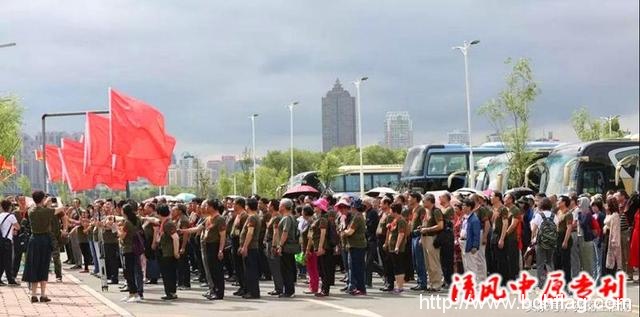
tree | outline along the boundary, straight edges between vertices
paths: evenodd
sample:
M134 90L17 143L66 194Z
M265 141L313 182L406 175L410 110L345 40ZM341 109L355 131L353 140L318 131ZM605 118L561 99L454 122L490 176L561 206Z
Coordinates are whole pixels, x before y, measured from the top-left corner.
M338 156L332 153L327 153L321 163L316 168L318 174L318 178L325 184L329 186L331 182L339 173L339 167L342 165Z
M624 136L624 133L621 129L618 117L604 118L598 119L592 118L585 106L584 106L573 112L571 119L571 122L574 130L579 139L584 142L605 139L620 138Z
M30 179L26 176L22 175L18 177L17 182L18 186L23 194L28 196L30 195L32 191L32 187Z
M534 154L526 148L529 137L529 128L528 121L530 113L530 106L540 92L537 84L534 79L529 60L521 57L514 65L509 58L505 64L513 65L511 73L506 78L506 86L496 97L480 107L479 113L487 117L500 136L506 151L511 153L509 160L509 171L508 187L515 187L523 185L525 169L534 161Z
M0 156L7 160L11 160L21 147L21 130L23 109L17 97L13 96L0 97ZM9 172L0 170L0 180L5 179L9 174Z
M223 169L219 176L218 180L216 184L216 189L217 193L223 197L234 194L233 189L233 181L225 169Z

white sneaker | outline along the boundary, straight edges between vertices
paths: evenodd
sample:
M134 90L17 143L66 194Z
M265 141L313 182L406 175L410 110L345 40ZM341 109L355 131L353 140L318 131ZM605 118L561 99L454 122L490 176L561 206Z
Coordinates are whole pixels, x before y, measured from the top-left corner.
M126 296L124 297L119 301L123 302L127 302L134 297Z
M125 302L130 303L138 303L142 301L142 299L138 296L133 297L130 298Z

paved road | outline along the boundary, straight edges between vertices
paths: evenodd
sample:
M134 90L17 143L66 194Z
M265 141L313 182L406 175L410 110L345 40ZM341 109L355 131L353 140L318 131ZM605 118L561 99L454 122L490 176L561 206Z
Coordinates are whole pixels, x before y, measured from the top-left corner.
M144 303L126 304L118 302L123 296L116 287L110 287L109 292L99 293L135 316L151 316L155 317L170 316L276 316L280 317L347 316L363 316L367 317L390 316L402 317L435 314L442 314L441 310L429 309L425 296L420 309L420 293L410 291L400 296L383 293L377 290L382 286L379 278L374 283L374 289L369 291L369 295L365 297L355 297L337 292L341 284L337 282L338 286L332 297L319 300L310 295L301 295L307 285L299 283L296 289L297 294L295 299L277 299L265 294L273 288L271 282L261 282L260 286L263 297L259 300L244 300L231 294L237 288L228 286L224 301L206 301L199 295L205 290L197 287L189 291L179 291L179 300L172 302L164 302L158 298L164 295L161 285L145 285L145 299ZM446 313L455 316L469 316L478 317L478 314L495 314L495 317L508 316L568 316L571 312L556 313L552 312L541 313L522 310L496 309L451 309ZM633 312L606 312L607 316L619 317L638 316L638 284L631 284L628 289L632 304ZM100 286L97 278L73 272L71 274L98 292ZM447 294L441 294L440 298L445 298Z

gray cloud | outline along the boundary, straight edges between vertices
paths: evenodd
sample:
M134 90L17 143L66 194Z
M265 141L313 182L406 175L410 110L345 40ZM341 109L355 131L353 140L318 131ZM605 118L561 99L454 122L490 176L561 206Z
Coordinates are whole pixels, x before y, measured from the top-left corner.
M19 46L0 50L0 91L19 94L27 107L25 131L38 131L40 113L105 107L109 85L154 104L166 114L169 129L178 139L178 151L189 150L203 155L237 153L250 144L249 114L258 112L258 150L288 147L288 112L284 106L294 99L301 102L296 114L297 147L320 149L320 100L338 76L352 93L351 80L365 73L371 78L362 88L364 143L374 143L382 138L382 121L386 110L409 110L415 120L416 142L443 141L448 130L466 128L462 56L449 48L465 39L481 39L470 55L471 95L474 108L497 94L509 69L502 62L508 57L530 57L542 92L533 107L533 131L556 129L566 141L576 138L566 126L573 108L584 104L596 115L615 113L634 119L629 127L637 130L638 104L638 2L633 0L589 1L474 1L470 0L441 3L418 1L214 1L116 1L103 2L61 1L19 1L4 3L0 15L0 42L15 41ZM477 141L490 129L486 119L474 115L473 123ZM52 129L82 129L82 120L51 121Z

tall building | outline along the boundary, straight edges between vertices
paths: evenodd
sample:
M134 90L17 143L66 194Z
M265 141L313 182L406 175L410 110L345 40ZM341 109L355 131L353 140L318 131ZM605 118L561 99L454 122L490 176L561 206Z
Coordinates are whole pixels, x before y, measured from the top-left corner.
M448 139L448 143L451 144L464 144L468 145L469 143L469 136L467 132L465 131L454 130L454 131L447 133Z
M168 176L168 181L169 185L175 185L188 188L194 188L198 186L199 177L205 177L205 175L213 175L211 170L208 166L203 166L199 159L192 155L186 152L184 152L178 160L177 164L173 164L169 167Z
M384 127L385 125L385 141L384 146L393 149L407 149L413 145L413 132L412 123L408 111L401 111L399 112L387 112L385 118Z
M344 90L339 80L337 79L332 90L328 91L325 97L322 98L322 148L325 153L336 147L340 147L352 145L356 145L356 117L355 98L350 95L348 91Z

